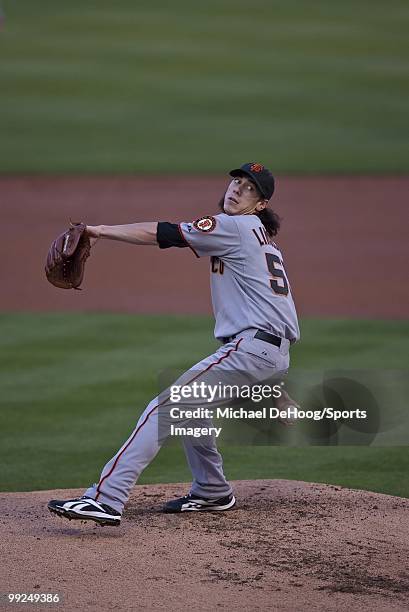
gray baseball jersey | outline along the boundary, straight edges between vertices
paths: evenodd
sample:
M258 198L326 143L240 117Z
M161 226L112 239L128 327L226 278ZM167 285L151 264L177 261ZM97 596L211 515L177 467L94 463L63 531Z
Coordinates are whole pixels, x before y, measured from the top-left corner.
M215 338L220 339L234 336L246 329L252 328L264 330L285 338L293 343L299 339L299 329L297 315L281 253L276 244L269 238L263 225L257 215L243 215L231 216L223 213L213 216L204 217L192 223L180 223L180 232L197 257L211 256L211 290L215 321Z

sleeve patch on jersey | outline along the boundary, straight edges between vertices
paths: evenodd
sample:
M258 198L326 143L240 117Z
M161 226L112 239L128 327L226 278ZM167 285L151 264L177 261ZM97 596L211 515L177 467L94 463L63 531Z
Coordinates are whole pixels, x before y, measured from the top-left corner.
M206 216L194 221L193 226L196 229L202 232L208 233L214 230L216 226L216 220L214 217L210 216Z

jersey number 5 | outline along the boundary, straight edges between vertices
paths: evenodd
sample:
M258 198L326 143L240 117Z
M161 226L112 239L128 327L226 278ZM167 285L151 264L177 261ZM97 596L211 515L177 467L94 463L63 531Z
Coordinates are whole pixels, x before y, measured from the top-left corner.
M271 287L275 293L280 295L287 296L289 292L289 288L287 279L285 275L283 263L281 259L277 256L270 253L266 253L267 266L270 273L272 277L270 280Z

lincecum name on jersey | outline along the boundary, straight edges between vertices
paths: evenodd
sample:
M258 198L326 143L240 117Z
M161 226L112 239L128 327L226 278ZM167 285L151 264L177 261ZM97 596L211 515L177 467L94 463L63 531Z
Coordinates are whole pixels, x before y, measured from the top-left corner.
M266 246L271 245L277 248L274 242L271 240L263 226L258 227L260 228L254 229L253 227L252 231L257 240L258 244L261 246Z

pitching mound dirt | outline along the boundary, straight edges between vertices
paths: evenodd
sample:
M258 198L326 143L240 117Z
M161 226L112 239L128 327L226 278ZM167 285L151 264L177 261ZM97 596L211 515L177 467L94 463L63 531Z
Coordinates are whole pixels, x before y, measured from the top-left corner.
M169 515L158 512L166 499L186 493L187 485L136 486L120 527L100 527L90 523L71 522L47 513L46 504L50 498L68 498L77 496L82 491L66 490L0 494L0 539L2 551L1 592L58 593L63 598L60 604L36 605L35 609L84 610L207 610L211 609L300 610L408 610L409 603L409 500L395 497L331 486L280 480L234 482L238 503L237 508L231 512Z

